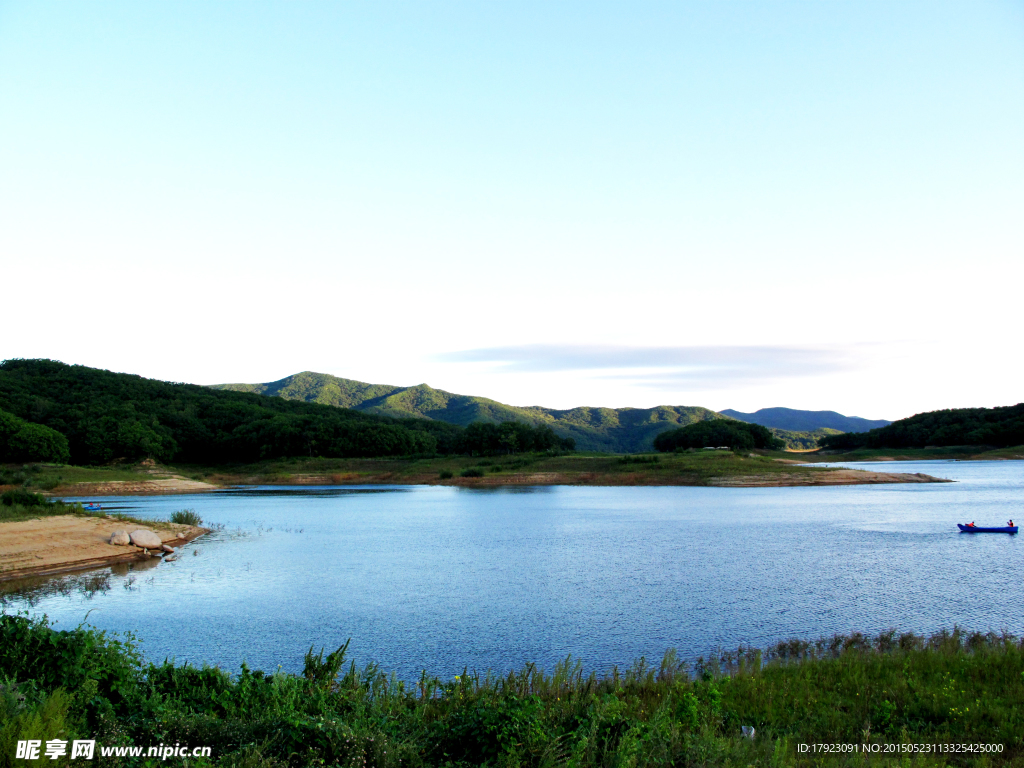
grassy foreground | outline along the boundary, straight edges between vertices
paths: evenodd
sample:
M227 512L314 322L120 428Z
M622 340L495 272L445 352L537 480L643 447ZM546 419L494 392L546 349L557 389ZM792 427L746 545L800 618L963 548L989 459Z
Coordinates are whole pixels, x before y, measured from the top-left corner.
M88 738L103 746L177 744L212 747L211 758L188 759L188 765L259 766L539 766L1024 765L1024 652L1014 637L946 632L927 638L890 632L871 639L860 634L812 643L786 642L763 653L744 650L687 668L670 653L657 668L638 660L630 669L599 677L566 660L548 674L533 667L501 677L464 674L446 682L426 675L409 685L371 665L363 670L344 664L344 647L329 655L307 653L303 676L243 669L234 677L218 669L143 664L131 638L113 638L86 627L57 633L40 620L0 615L0 766L33 764L14 758L17 739ZM912 754L910 745L994 745L994 751ZM801 751L800 744L857 744L857 752L825 754ZM101 757L97 747L96 765L159 765L159 759ZM757 728L753 741L740 736L743 724Z

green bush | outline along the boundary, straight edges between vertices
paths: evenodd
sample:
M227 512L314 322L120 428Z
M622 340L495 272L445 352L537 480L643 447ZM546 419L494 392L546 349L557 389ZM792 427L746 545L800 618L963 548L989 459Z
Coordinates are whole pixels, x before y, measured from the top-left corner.
M13 489L5 492L0 496L0 504L8 507L18 505L25 507L35 507L44 506L51 502L40 494L33 493L24 489Z
M85 707L93 714L115 710L125 713L130 711L129 701L139 677L141 657L131 636L124 640L113 638L101 631L89 628L79 628L67 631L57 631L50 628L46 620L33 620L23 616L1 615L0 620L0 675L18 683L29 682L43 692L50 693L62 689L75 694L90 693Z
M43 741L57 737L69 739L69 711L72 705L72 697L62 689L58 689L49 694L41 694L31 685L9 681L0 684L0 768L27 764L15 758L18 741L31 739Z
M173 512L170 518L171 522L180 525L197 526L201 525L202 521L201 517L196 513L194 509L184 509Z
M619 463L624 465L633 464L656 464L660 463L660 456L628 455L619 457Z
M485 476L485 470L481 467L471 467L461 471L461 477L466 478L479 478Z
M450 470L441 470L439 473L439 479L444 480L453 478L453 472Z

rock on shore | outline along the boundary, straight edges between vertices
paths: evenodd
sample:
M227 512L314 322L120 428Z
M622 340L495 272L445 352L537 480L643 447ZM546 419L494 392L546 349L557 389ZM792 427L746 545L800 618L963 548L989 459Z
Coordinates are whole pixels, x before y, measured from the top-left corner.
M162 541L159 535L150 530L144 529L139 529L130 534L131 543L135 546L150 549L160 549L162 545Z
M109 543L112 545L126 546L131 544L131 539L128 533L122 530L112 532Z

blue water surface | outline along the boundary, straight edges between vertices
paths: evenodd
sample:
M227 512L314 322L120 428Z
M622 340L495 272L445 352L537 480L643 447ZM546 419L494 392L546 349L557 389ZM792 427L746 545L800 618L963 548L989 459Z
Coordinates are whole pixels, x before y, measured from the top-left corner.
M84 620L102 629L136 632L148 658L216 664L234 672L243 660L256 668L298 670L309 646L333 648L351 637L350 656L413 679L423 669L446 677L465 668L505 672L531 661L548 668L571 653L597 672L645 656L656 661L670 646L689 659L716 649L854 631L875 632L889 628L928 632L959 625L969 629L1024 632L1021 592L1022 539L1018 536L959 534L955 523L1002 524L1010 517L1024 518L1024 462L928 462L846 465L954 478L955 483L783 488L610 487L531 487L482 490L435 486L259 487L193 495L97 499L107 508L165 519L174 509L191 508L223 528L184 547L178 560L111 572L105 591L75 589L85 577L65 577L8 597L6 609L44 613L67 629Z

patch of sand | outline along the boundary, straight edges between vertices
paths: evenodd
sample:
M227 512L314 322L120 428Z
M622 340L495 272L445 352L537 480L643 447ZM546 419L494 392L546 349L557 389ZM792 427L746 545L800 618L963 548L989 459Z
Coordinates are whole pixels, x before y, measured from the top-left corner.
M29 575L43 575L69 572L150 557L143 549L133 546L118 546L109 544L110 535L116 530L133 531L144 527L157 533L165 544L177 547L207 532L205 528L164 523L151 523L144 526L115 519L67 515L0 523L0 582Z
M178 477L161 479L120 481L108 481L96 483L80 483L56 488L51 494L63 497L72 497L163 494L192 493L216 490L219 486L204 482Z
M788 474L790 473L766 475L742 476L709 480L710 485L721 487L770 487L871 484L898 483L923 483L954 482L921 473L891 473L845 469L819 471Z

